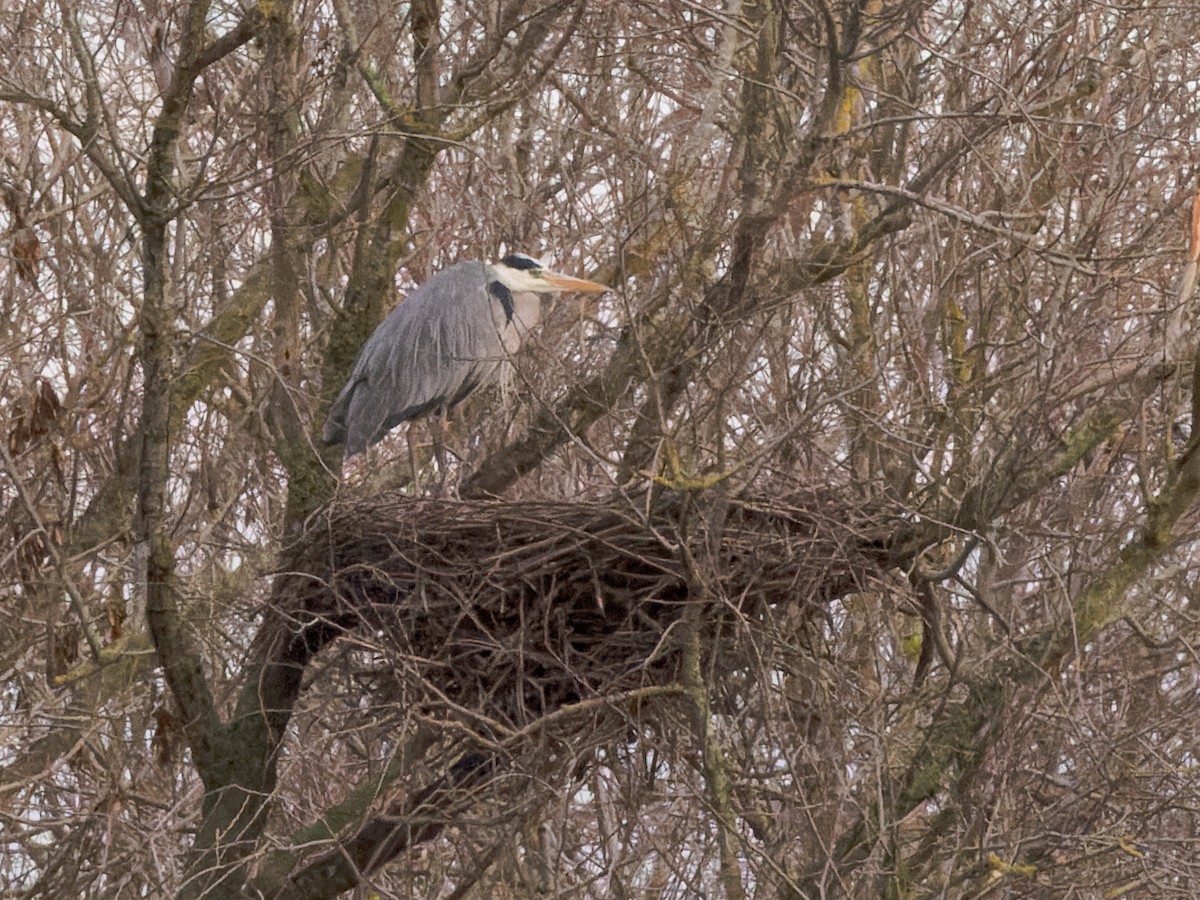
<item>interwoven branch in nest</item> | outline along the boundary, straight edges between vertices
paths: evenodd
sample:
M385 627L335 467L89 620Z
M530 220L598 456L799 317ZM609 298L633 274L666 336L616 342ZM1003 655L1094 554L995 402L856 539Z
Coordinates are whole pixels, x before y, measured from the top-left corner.
M710 603L705 616L716 655L741 623L760 621L773 611L802 612L855 585L871 567L870 535L827 495L813 493L770 502L664 493L653 499L618 496L606 502L527 502L420 500L395 495L339 502L326 510L291 551L287 571L276 580L272 627L275 661L300 665L337 634L367 626L380 646L417 669L435 698L459 709L476 710L504 728L519 728L564 704L673 679L678 654L670 632L688 603Z

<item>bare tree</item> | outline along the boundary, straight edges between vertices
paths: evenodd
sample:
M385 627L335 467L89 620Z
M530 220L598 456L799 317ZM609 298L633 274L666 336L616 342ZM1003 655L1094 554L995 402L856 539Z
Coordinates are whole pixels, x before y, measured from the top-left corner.
M730 0L718 5L507 0L226 4L197 0L142 5L37 0L0 13L0 304L2 455L0 885L11 896L329 897L356 887L380 896L1192 896L1196 891L1196 581L1195 290L1200 208L1192 205L1199 69L1187 8L1124 9L1093 3ZM450 464L432 462L422 422L401 429L354 474L316 436L362 342L404 292L447 264L510 250L553 254L556 267L618 287L599 303L560 302L505 384L464 405Z

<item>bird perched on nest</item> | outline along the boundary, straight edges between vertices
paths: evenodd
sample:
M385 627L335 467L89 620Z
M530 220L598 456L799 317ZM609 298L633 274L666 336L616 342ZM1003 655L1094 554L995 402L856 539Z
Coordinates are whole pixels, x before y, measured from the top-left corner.
M501 368L542 316L541 295L567 291L604 292L608 286L551 271L529 255L511 254L496 262L471 261L459 263L436 274L389 314L365 342L350 377L330 409L322 434L325 444L344 443L347 458L356 455L383 438L395 425L430 413L449 411L476 389L495 380Z

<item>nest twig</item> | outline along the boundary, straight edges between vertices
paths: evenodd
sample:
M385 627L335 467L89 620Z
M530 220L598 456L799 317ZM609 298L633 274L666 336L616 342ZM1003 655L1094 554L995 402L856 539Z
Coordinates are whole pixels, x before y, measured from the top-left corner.
M769 502L665 492L652 500L617 496L606 502L527 502L420 500L392 495L336 503L315 520L289 554L288 569L275 584L275 631L290 630L291 640L275 641L277 661L301 664L337 634L367 626L378 644L415 667L428 687L430 702L477 713L504 729L518 729L566 704L671 680L679 657L670 632L689 602L712 603L704 618L712 635L777 611L805 614L835 594L851 589L872 566L864 523L855 523L828 495L817 492ZM710 642L712 653L724 652L723 640Z

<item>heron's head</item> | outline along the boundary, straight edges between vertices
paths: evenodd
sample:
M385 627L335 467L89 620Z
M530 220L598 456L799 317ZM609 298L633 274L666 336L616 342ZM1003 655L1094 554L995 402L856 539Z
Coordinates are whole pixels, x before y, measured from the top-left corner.
M590 292L603 292L612 290L603 284L576 278L553 271L543 266L541 262L525 254L515 253L505 256L501 261L488 263L493 277L514 292L555 293L567 291Z

